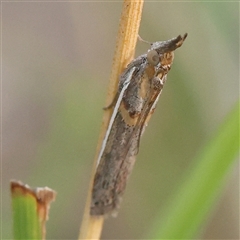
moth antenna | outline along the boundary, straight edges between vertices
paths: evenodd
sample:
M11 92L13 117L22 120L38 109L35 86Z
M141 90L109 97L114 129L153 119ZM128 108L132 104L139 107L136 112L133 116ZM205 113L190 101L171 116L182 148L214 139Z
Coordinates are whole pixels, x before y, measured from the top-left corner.
M145 43L150 44L152 43L150 42L145 40L140 37L140 35L138 35L138 40Z

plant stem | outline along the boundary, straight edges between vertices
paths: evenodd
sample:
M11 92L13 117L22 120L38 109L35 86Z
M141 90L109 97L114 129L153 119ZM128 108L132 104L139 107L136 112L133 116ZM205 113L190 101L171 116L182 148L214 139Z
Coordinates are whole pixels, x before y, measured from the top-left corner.
M136 1L132 0L124 0L123 5L119 28L115 52L113 60L112 69L109 84L107 97L106 102L106 106L110 104L114 98L118 88L118 83L120 74L129 62L133 59L135 51L140 23L143 5L144 0L140 0ZM112 112L111 109L104 112L101 130L100 133L94 162L91 177L87 199L85 207L84 214L80 230L79 239L99 239L100 237L104 221L104 216L90 216L90 208L92 187L97 163L97 159L104 136L107 129L108 125Z

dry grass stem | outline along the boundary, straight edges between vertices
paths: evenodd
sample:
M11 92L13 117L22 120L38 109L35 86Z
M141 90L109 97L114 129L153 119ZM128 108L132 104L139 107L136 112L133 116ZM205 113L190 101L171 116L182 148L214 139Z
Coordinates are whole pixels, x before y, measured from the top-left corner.
M137 40L141 17L143 5L143 0L133 1L135 0L124 0L119 29L117 38L117 42L114 56L108 91L106 102L106 106L111 103L117 91L118 85L119 77L121 73L128 63L133 59ZM104 111L103 120L96 153L89 188L87 200L85 207L83 219L80 231L79 239L99 239L100 237L104 221L104 216L90 216L90 207L92 186L96 168L97 159L104 136L112 113L111 109L106 111Z

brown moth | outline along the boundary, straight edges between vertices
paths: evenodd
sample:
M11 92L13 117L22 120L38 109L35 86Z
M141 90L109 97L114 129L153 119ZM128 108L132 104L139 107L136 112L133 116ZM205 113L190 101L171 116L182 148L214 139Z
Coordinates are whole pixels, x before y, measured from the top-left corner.
M110 213L115 214L119 207L120 201L125 189L127 180L131 172L135 162L135 158L138 152L140 139L143 132L154 110L172 64L174 56L174 51L182 45L188 34L184 34L170 40L152 43L150 48L147 53L140 56L133 60L126 68L120 76L118 91L113 102L108 108L113 107L114 108L98 159L96 172L93 185L90 215L104 215Z

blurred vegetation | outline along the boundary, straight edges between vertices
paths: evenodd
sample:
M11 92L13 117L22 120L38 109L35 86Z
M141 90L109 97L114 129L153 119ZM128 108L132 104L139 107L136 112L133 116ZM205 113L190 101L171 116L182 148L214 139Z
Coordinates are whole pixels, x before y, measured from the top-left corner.
M196 159L197 164L195 165L186 172L184 183L180 186L175 195L171 198L171 202L167 204L167 211L165 211L164 216L160 213L150 236L156 239L194 239L200 231L202 225L205 225L205 222L215 207L217 199L225 186L226 178L228 178L234 164L236 156L239 152L239 103L237 103L225 121L219 128L213 139L207 144L205 148L200 151L199 155Z
M12 226L9 187L9 182L11 178L19 179L34 186L49 186L58 192L57 201L51 206L50 219L47 224L47 239L73 239L77 236L85 202L89 178L101 122L102 112L110 70L121 7L121 2L83 2L15 3L3 3L2 24L3 91L3 159L2 163L3 181L3 208L2 212L3 222L2 239L12 238ZM158 216L165 211L167 204L186 177L189 168L198 164L196 156L217 130L219 125L239 99L239 61L238 36L239 32L238 17L239 13L238 3L220 2L145 2L140 33L141 37L149 41L165 40L186 32L189 34L184 45L176 51L174 63L155 113L143 137L137 162L126 191L118 218L106 221L103 234L104 239L137 239L146 236ZM200 238L231 239L239 237L239 207L238 165L234 164L232 172L220 188L226 188L225 195L221 195L201 232ZM148 45L139 42L136 55L146 52Z

